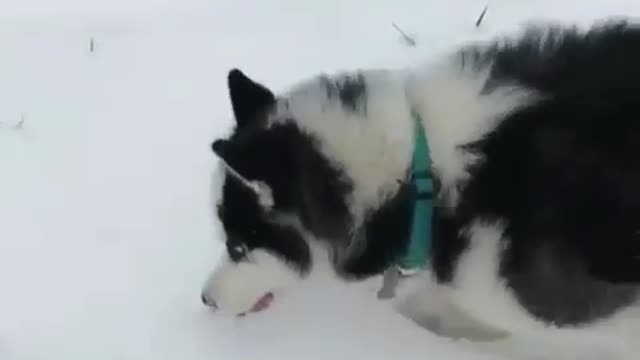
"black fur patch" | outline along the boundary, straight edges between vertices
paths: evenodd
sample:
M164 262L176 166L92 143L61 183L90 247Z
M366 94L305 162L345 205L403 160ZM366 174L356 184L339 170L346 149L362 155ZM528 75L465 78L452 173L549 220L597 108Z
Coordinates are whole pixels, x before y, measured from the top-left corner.
M368 216L367 220L361 230L361 236L366 236L366 248L360 253L347 259L341 266L339 270L348 278L363 278L378 274L382 272L405 252L409 244L413 206L413 201L416 195L415 191L410 184L405 184L400 189L397 194Z
M326 77L321 78L325 86L328 99L338 99L346 111L366 113L366 108L367 90L366 81L362 73L340 75L335 79L330 79Z
M222 201L220 205L218 214L226 234L226 245L231 261L247 261L252 250L259 249L265 250L279 257L303 274L308 271L311 265L311 256L309 248L305 241L295 229L285 226L281 226L269 221L268 216L258 205L254 194L234 178L228 177L224 184ZM246 253L239 254L235 247L247 248Z
M459 255L467 247L467 240L459 236L459 230L476 220L500 221L506 225L500 273L524 307L539 319L560 325L585 323L613 313L637 299L640 279L640 235L640 120L640 30L618 25L596 28L584 36L572 30L530 31L519 41L503 43L466 58L481 62L491 59L494 64L491 87L506 83L523 85L545 95L543 99L507 116L498 128L481 141L467 146L465 150L477 153L483 160L470 169L470 180L462 190L459 204L453 213L439 216L433 259L436 274L442 282L451 282Z
M250 251L256 248L265 249L282 258L303 272L309 269L311 260L309 246L297 231L290 227L277 225L272 216L289 213L298 215L305 228L319 235L330 238L343 237L350 225L350 217L345 200L351 186L338 171L333 168L326 159L317 152L313 139L301 132L293 122L271 126L268 130L258 121L237 131L225 142L224 159L237 171L249 180L259 180L268 184L272 190L275 204L273 213L259 207L255 194L242 185L233 176L227 176L224 183L219 215L227 235L227 244L230 249L238 245L246 245Z
M261 112L265 111L268 107L275 103L275 97L271 91L260 84L255 82L249 78L242 72L238 69L232 69L227 76L227 83L232 107L236 121L237 127L243 127Z

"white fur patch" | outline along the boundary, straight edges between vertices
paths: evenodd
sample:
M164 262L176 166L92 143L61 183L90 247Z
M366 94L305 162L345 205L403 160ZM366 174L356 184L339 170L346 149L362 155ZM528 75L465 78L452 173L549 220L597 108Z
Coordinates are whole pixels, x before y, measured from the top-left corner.
M269 292L273 293L276 301L280 293L297 283L301 278L298 272L287 264L281 259L264 250L256 249L248 253L248 261L233 263L225 252L221 258L217 266L210 275L206 282L202 291L203 296L214 301L219 310L236 315L247 311L264 295Z
M464 151L458 147L480 139L494 129L507 114L528 103L535 100L535 94L524 88L514 85L501 85L492 91L483 93L491 70L491 66L479 69L472 65L463 66L462 59L458 53L451 57L447 57L444 62L426 66L418 71L407 72L407 93L411 103L421 115L431 154L432 166L439 175L443 190L448 190L447 205L452 206L457 202L456 185L463 184L468 176L466 170L471 163L480 160L474 155Z
M458 307L478 320L494 327L508 331L521 331L526 332L539 329L546 328L544 324L533 319L528 313L518 302L499 277L500 254L503 250L501 241L504 227L499 223L488 223L476 221L464 231L464 235L469 238L469 247L461 256L456 270L452 286L448 288L449 297Z

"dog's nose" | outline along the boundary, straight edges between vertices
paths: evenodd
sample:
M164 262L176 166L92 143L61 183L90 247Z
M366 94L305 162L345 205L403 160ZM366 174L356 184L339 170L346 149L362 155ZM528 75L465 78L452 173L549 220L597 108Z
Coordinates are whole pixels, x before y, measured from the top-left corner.
M217 309L217 305L215 301L205 294L201 294L201 299L204 305Z

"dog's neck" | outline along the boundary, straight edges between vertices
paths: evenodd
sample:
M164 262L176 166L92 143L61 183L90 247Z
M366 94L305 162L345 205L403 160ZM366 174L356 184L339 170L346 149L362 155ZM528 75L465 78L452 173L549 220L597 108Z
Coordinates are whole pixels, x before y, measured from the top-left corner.
M322 76L297 85L280 100L273 120L294 119L302 129L317 138L319 150L350 178L353 184L353 191L347 202L353 217L354 227L358 227L369 213L377 209L399 190L399 181L404 179L411 165L415 124L412 114L416 112L422 120L431 154L431 166L442 190L443 202L438 206L454 206L458 197L457 191L467 178L469 165L479 160L476 155L462 150L462 146L478 140L497 126L501 115L524 103L530 94L514 86L496 86L490 91L485 90L491 71L490 65L464 64L461 54L455 53L437 63L422 67L400 71L370 70L328 77Z

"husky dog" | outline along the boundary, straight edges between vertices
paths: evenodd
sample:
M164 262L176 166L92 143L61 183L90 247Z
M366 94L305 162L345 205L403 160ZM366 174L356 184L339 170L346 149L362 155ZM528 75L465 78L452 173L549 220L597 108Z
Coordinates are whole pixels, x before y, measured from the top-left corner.
M226 252L206 282L201 298L206 305L238 314L262 310L309 275L317 262L328 259L337 275L352 282L381 274L406 249L415 194L408 178L414 146L415 113L421 121L432 159L424 159L435 177L433 239L428 253L429 277L448 304L479 324L509 334L555 329L610 336L630 344L640 338L640 28L627 22L608 22L583 30L576 27L530 26L516 36L465 46L428 64L398 71L373 69L313 77L278 95L235 68L228 73L228 86L236 125L230 137L213 141L212 150L223 161L226 171L217 213L226 234ZM449 319L443 312L438 321L445 324Z

